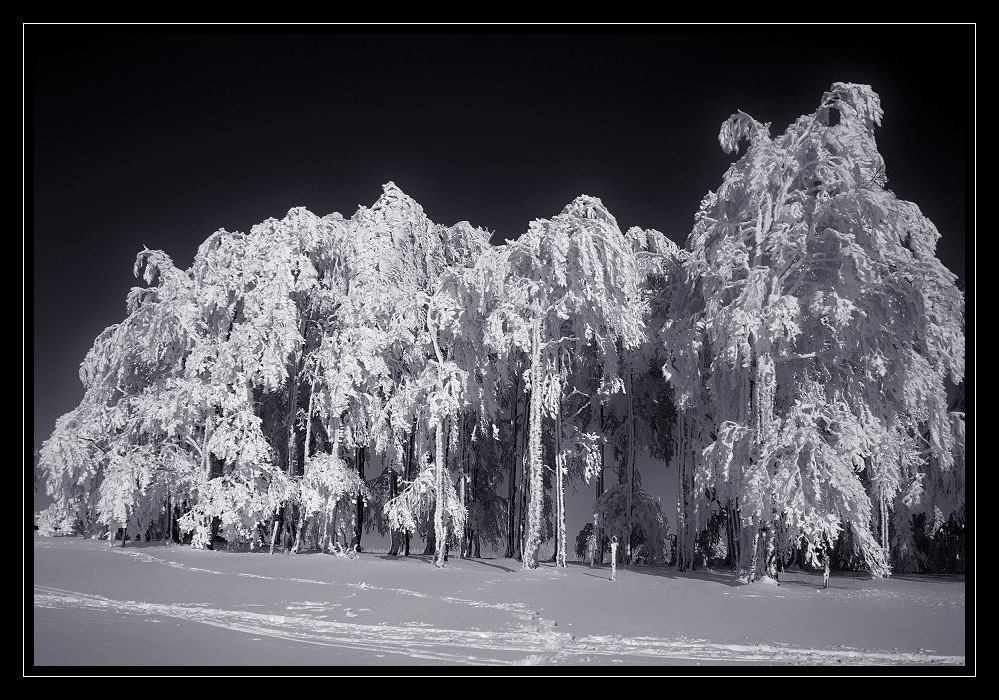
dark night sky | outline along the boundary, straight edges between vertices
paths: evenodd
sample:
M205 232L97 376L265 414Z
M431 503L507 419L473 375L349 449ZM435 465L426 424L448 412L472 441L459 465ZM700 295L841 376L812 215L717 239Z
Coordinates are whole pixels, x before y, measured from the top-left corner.
M55 419L82 399L78 366L100 330L123 319L135 254L144 246L162 249L187 268L200 242L216 229L243 230L302 204L321 216L336 210L347 216L378 199L381 184L392 179L440 224L466 220L494 232L494 240L517 237L533 218L553 216L582 192L600 197L624 229L633 225L656 228L683 245L702 195L717 187L731 158L722 153L716 140L720 123L738 108L771 125L775 136L793 119L816 108L823 92L835 81L869 83L880 94L886 118L877 136L894 193L917 203L942 232L939 255L965 286L965 261L973 145L975 27L873 27L813 25L803 27L686 29L660 26L661 34L359 34L280 35L161 33L155 28L25 26L27 236L32 237L29 293L33 302L33 453L53 429Z

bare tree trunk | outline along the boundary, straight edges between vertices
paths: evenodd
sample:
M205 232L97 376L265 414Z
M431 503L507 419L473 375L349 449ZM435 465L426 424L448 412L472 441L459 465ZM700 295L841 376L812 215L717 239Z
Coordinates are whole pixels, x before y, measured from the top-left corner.
M364 500L362 496L358 495L355 500L356 505L354 534L351 544L351 548L361 552L361 538L363 530L364 506ZM365 478L365 468L366 448L358 446L355 450L355 461L358 475L363 483Z
M172 509L171 496L168 491L166 502L166 529L164 535L164 541L167 542L172 538Z
M677 464L677 540L676 550L677 571L687 571L693 567L695 530L693 507L693 475L692 422L691 418L685 410L678 418L679 430L678 429L676 454Z
M410 434L409 447L405 469L404 477L408 484L412 478L412 470L415 457L415 448L418 423L414 418ZM403 556L410 556L411 533L407 531L403 536Z
M529 455L528 448L530 429L531 403L529 394L525 401L524 420L526 427L522 432L520 465L521 469L521 476L517 501L518 508L517 517L516 547L515 558L522 561L524 554L526 539L526 514L529 489L528 468Z
M759 444L766 444L767 438L773 428L773 405L775 386L775 371L772 359L764 348L752 360L752 379L749 386L750 391L751 413ZM746 569L746 579L749 583L762 577L765 567L759 566L761 539L766 541L765 530L768 525L763 519L767 514L754 511L752 515L752 526L750 532L751 542ZM755 470L768 468L765 464L761 465L755 457L751 462L750 468ZM744 567L740 564L740 573Z
M529 473L529 453L526 444L522 457L521 480L521 492L519 500L518 530L517 559L523 562L527 548L528 528L528 507L531 489L531 483ZM529 430L525 430L525 444L529 441Z
M741 530L740 515L738 505L738 497L737 497L727 505L726 510L727 517L726 522L728 564L733 570L737 572L741 557L740 553L741 547Z
M297 460L297 441L296 420L297 416L299 388L298 385L298 362L296 361L294 367L291 380L289 407L287 422L288 437L287 442L287 475L293 478Z
M456 423L459 431L457 448L457 471L459 476L458 491L459 501L464 509L468 509L469 496L467 486L467 479L465 457L464 432L464 414L460 414L456 419ZM466 558L466 550L469 540L469 521L467 519L466 523L462 530L459 545L459 558Z
M468 550L465 558L477 558L480 556L479 547L479 536L470 514L467 521L468 539ZM476 499L478 492L477 487L478 483L477 479L478 475L478 454L476 451L475 458L469 462L469 490L471 497L471 502L476 504Z
M536 319L533 324L532 335L532 383L529 443L530 490L527 517L527 541L524 553L523 566L526 570L537 568L539 552L542 540L543 472L541 403L543 392L542 385L545 380L543 374L540 321Z
M772 520L770 525L764 528L763 532L764 546L764 565L765 575L776 580L777 580L777 563L776 559L777 555L775 546L776 538L776 520Z
M557 511L556 526L557 545L556 550L556 566L566 567L565 497L564 492L565 461L562 451L561 439L562 427L561 394L557 406L555 433L555 450L556 482L557 500L556 507Z
M760 579L759 570L759 558L760 542L762 531L758 517L754 516L750 530L751 540L751 546L749 556L749 563L747 569L747 580L750 582Z
M459 456L458 473L459 471L458 484L458 495L461 506L467 510L467 496L465 482L465 476L463 472L461 461ZM465 558L465 553L468 541L468 525L466 520L466 524L461 533L459 545L459 558Z
M321 511L322 522L321 520L320 535L320 551L326 553L329 551L329 521L330 519L329 514L325 508Z
M776 502L776 494L771 493L771 508L770 521L764 525L762 532L763 533L764 553L764 575L779 581L777 577L777 566L776 535L779 522Z
M890 547L889 514L888 502L882 488L880 495L879 502L879 512L881 523L881 544L887 568L886 576L890 576L891 572Z
M682 411L678 416L678 428L676 438L675 457L676 463L677 481L676 535L675 556L676 570L679 572L686 571L689 565L686 555L684 544L686 527L684 508L683 487L684 478L683 474L685 458L684 451L686 449L684 437L685 427L685 419Z
M625 547L625 556L626 564L630 565L632 561L633 508L634 479L635 467L635 423L634 410L633 379L631 371L629 371L627 388L628 396L629 427L628 442L628 454L627 477L628 483L626 500L627 516L627 533Z
M308 458L310 454L311 426L312 415L314 404L315 382L310 385L310 391L307 406L303 467L303 479L308 468ZM300 551L306 522L306 510L303 503L300 502L298 527L296 533L295 541L292 552L297 554Z
M447 460L449 455L445 451L445 444L444 417L437 416L435 430L435 459L436 495L434 524L435 550L435 565L440 568L444 567L447 554L447 537L444 520L445 498L444 481L448 476ZM437 330L428 306L426 323L438 364L438 383L437 390L443 394L447 393L447 388L444 380L443 369L445 358L438 342ZM460 416L454 416L451 420L457 420Z
M436 549L435 554L435 565L440 568L444 568L444 554L446 538L444 527L444 475L445 471L444 432L441 419L437 421L435 428L435 467L436 497L434 519L434 532Z
M310 386L310 391L307 406L306 426L305 437L304 452L305 462L307 462L312 450L311 441L312 434L311 430L316 384L314 380Z
M297 441L296 422L298 405L299 383L299 369L300 357L298 352L296 352L292 368L290 383L289 408L287 422L287 476L293 479L297 460ZM283 551L287 552L293 523L293 499L289 498L285 505L281 539Z
M205 432L202 453L202 468L205 474L206 478L210 478L210 462L209 458L210 452L208 444L211 431L211 420L213 409L210 407L207 412L205 423Z
M517 446L518 432L518 409L520 398L520 383L519 374L514 379L513 397L511 408L512 436L511 441L511 456L508 475L508 493L507 504L508 510L507 514L508 526L506 548L504 556L511 559L515 554L515 548L516 532L515 527L516 503L515 499L516 491L516 472L518 452Z
M270 554L274 554L276 543L280 520L280 505L275 510L274 514L270 547Z
M881 532L881 550L888 550L888 529L885 522L885 497L884 492L879 486L878 491L878 528Z
M290 550L294 516L294 504L292 499L288 499L284 505L282 521L282 527L280 535L281 548L283 553L288 554Z
M596 482L596 495L597 501L603 495L605 488L604 477L606 466L605 467L604 420L604 405L601 401L599 414L600 416L600 470ZM596 530L597 542L599 557L599 564L603 564L604 555L603 532L603 525L601 520Z
M211 466L209 442L212 426L212 416L214 411L214 407L209 407L206 413L205 424L205 432L202 450L202 468L206 479L211 480ZM191 548L202 548L204 545L198 542L197 538L192 537ZM211 524L209 521L209 540L208 547L211 548Z
M388 476L389 480L389 500L393 499L398 496L398 477L396 471L390 467ZM388 554L396 557L399 553L400 539L401 539L399 530L390 529L390 547Z
M478 531L471 525L471 517L469 517L469 547L468 558L477 558L480 556ZM471 472L470 477L470 490L473 504L474 503L478 492L477 488L478 466L478 455L476 452L476 459L471 462L470 468Z

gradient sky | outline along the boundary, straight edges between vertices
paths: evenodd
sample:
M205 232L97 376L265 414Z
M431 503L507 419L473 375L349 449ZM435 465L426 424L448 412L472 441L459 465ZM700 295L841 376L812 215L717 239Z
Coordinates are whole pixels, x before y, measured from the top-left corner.
M732 157L721 153L716 137L722 121L739 108L780 132L799 115L814 111L833 81L868 83L880 94L885 117L877 136L893 192L918 204L942 232L938 255L966 287L965 261L973 161L975 40L974 26L873 27L812 25L799 27L690 29L659 26L660 33L584 34L391 33L307 34L196 33L197 27L161 34L156 27L125 28L25 26L25 160L32 282L24 286L33 303L33 461L58 416L74 408L83 396L78 367L99 331L123 319L135 254L145 246L162 249L187 268L200 242L217 229L242 230L301 205L322 216L336 210L347 216L378 199L382 183L392 180L423 206L430 219L447 225L463 219L494 232L494 241L517 237L533 218L554 216L579 193L599 196L624 229L633 225L656 228L683 245L703 194L717 187Z

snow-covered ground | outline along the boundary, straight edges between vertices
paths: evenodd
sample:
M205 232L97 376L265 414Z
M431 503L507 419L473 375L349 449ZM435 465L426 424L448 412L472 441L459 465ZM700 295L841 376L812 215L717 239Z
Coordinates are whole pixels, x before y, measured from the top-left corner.
M209 665L334 665L338 666L494 664L609 665L793 664L798 665L963 665L965 661L965 577L909 576L870 580L864 575L832 575L829 590L821 589L821 575L786 572L779 587L769 581L740 586L729 571L682 574L659 568L618 569L616 581L609 581L610 567L591 568L576 563L561 571L548 564L535 571L521 571L519 562L505 559L451 560L439 571L424 556L394 557L371 553L354 560L317 554L297 555L201 551L182 546L147 545L109 548L106 541L35 536L34 549L33 665Z

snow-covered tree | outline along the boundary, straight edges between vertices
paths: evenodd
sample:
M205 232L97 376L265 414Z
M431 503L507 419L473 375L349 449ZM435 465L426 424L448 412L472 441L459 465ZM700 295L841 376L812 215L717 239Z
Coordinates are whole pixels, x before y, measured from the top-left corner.
M642 489L639 472L634 472L633 480L615 484L596 501L595 509L606 537L617 536L619 541L626 537L630 539L628 549L631 563L667 564L670 560L669 526L664 514L660 500ZM619 549L618 556L624 558L624 552Z
M550 220L536 220L522 237L506 244L499 267L503 272L491 279L497 303L487 319L485 345L503 357L519 350L528 356L525 384L531 396L528 414L528 503L524 568L536 568L542 539L543 472L542 431L544 416L556 419L555 436L561 436L560 408L564 389L566 354L581 346L593 344L602 357L615 357L618 342L628 349L638 342L643 326L633 251L613 218L598 199L583 196L568 205L560 215ZM558 561L565 564L564 492L565 462L562 448L555 446L556 510L561 521L556 525ZM606 385L615 383L613 362L604 362Z
M873 137L882 115L878 97L868 86L837 83L824 95L818 111L798 119L780 138L770 138L769 128L740 111L723 124L719 139L727 153L746 143L745 153L727 172L720 188L704 198L688 243L687 286L679 294L695 301L676 323L679 333L670 347L681 378L681 403L696 410L709 402L688 396L707 390L712 408L709 431L714 433L697 468L695 498L710 492L733 513L739 570L752 579L764 573L764 562L772 562L776 531L785 527L813 542L834 541L847 525L863 562L874 574L888 573L887 546L878 543L873 515L912 495L932 459L938 471L953 469L953 441L946 405L946 381L960 382L964 371L963 296L934 252L939 233L917 207L886 190L884 166ZM692 341L687 351L677 341L685 332Z
M83 402L77 408L59 418L52 434L43 444L39 454L39 469L43 476L45 492L54 500L39 516L39 530L44 534L87 534L93 531L99 517L97 509L98 487L103 472L106 443L95 406Z

